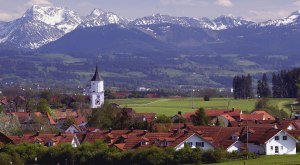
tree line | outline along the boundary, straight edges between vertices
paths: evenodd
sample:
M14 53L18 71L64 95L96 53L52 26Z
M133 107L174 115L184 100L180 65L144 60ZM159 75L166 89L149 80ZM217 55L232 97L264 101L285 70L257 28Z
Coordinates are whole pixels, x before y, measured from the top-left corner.
M14 165L33 164L50 164L71 165L80 164L122 164L127 165L134 164L156 165L171 164L190 164L213 163L221 162L226 160L246 158L247 152L238 153L234 152L232 153L228 153L224 150L218 149L214 150L204 151L198 148L191 148L187 146L182 149L177 151L171 147L164 148L152 147L128 151L121 151L114 147L109 147L104 141L97 141L94 143L84 143L75 149L69 144L62 144L52 147L48 147L38 144L28 144L26 143L18 145L6 145L1 147L0 152L0 164L5 165L16 164ZM248 154L251 158L255 156L252 154Z
M272 74L272 80L271 78L272 87L269 86L269 79L267 75L263 74L261 78L257 82L257 86L256 91L257 97L264 98L270 97L279 98L294 98L299 97L300 93L299 89L298 91L300 80L300 68L295 68L297 69L287 70L281 70L280 72ZM253 86L253 81L252 77L249 73L248 75L236 76L233 79L233 85L232 83L233 90L233 95L235 99L243 99L252 98L254 97Z

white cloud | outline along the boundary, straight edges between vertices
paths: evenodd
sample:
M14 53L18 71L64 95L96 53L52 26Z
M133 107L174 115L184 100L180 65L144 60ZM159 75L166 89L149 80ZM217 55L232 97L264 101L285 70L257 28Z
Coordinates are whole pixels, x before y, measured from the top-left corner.
M273 11L275 10L269 11L262 11L250 10L248 13L252 20L257 21L264 21L272 19L272 20L277 19L283 18L288 16L291 12L290 10L279 10Z
M295 0L297 1L293 2L294 5L298 7L300 7L300 0Z
M12 19L12 15L10 13L0 12L0 20L3 21L8 21Z
M207 0L160 0L160 3L163 5L183 5L190 6L202 4L209 4L205 1Z
M35 5L42 5L43 7L43 5L47 6L51 6L53 4L48 0L31 0L26 4L30 6Z
M232 4L231 0L216 0L215 3L215 4L220 6L229 7L233 6L233 2Z

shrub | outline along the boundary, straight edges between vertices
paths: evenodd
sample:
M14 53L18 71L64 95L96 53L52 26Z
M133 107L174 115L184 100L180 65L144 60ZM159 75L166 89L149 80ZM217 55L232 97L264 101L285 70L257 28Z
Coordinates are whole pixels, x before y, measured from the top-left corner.
M204 97L204 101L210 101L210 96L206 95Z
M184 147L183 149L179 149L181 150L175 152L174 158L174 162L177 164L200 164L201 162L201 157L202 153L200 149L196 148L197 149L193 149L189 147Z

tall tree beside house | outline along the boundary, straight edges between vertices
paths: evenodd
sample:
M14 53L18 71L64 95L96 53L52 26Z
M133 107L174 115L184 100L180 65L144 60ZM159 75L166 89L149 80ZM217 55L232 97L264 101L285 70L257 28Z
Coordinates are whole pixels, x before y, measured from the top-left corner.
M196 125L208 125L208 117L206 116L204 108L201 108L195 112L196 113L192 115L191 118L193 124Z
M46 99L42 98L43 99L40 99L37 105L37 111L43 113L47 113L47 112L51 114L51 110L49 105Z
M267 75L265 74L264 73L261 80L258 80L257 87L257 95L262 98L270 97L271 96L271 92L269 87Z

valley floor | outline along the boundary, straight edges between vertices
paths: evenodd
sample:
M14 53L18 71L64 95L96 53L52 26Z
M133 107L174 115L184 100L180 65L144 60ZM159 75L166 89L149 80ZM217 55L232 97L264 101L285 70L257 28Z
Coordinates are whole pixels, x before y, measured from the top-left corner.
M133 108L137 112L154 112L159 115L164 114L170 116L177 114L178 111L181 111L183 113L188 112L192 112L201 107L205 108L214 109L232 109L230 108L240 109L244 111L252 111L255 107L257 100L255 99L237 100L229 98L214 98L209 101L203 101L203 98L191 98L185 97L187 98L142 98L124 99L120 99L110 100L111 102L116 103L124 107ZM269 99L269 104L273 106L277 106L281 109L283 109L290 114L291 103L292 105L296 99L282 98L284 99L274 99Z

